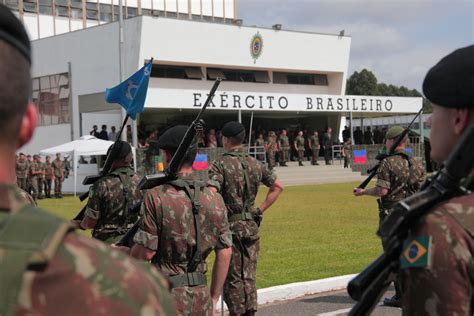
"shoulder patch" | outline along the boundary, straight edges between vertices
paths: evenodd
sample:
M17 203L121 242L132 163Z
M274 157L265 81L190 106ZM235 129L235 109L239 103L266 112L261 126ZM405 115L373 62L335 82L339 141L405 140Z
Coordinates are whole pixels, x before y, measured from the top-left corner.
M400 258L400 269L415 268L430 268L431 262L431 252L432 236L418 236L417 237L409 239L404 242L403 250L402 254Z

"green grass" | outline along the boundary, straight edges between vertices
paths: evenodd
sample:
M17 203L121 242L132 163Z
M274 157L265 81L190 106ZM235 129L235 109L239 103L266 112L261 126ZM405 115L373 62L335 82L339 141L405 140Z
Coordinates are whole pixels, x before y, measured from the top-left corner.
M379 239L375 235L378 223L378 214L375 199L368 197L355 198L352 194L352 190L358 183L297 186L286 188L279 199L265 214L261 229L261 247L257 272L257 286L261 288L295 282L313 280L345 274L356 273L378 256L382 251ZM62 200L40 200L38 205L65 219L71 219L80 210L82 203L76 198L66 197ZM262 201L265 197L267 190L262 188L257 200ZM212 262L213 256L207 259Z

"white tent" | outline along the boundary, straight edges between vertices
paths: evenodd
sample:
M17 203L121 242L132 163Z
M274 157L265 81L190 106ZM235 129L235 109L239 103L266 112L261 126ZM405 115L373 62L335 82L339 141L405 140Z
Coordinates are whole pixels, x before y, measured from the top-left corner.
M67 154L72 156L74 175L74 195L76 195L77 185L77 179L78 161L80 156L106 155L108 148L115 142L102 140L90 135L86 135L81 137L77 140L53 147L41 150L40 153L42 155L55 155L56 153ZM136 163L135 148L132 147L132 151L134 159L135 168L136 170Z

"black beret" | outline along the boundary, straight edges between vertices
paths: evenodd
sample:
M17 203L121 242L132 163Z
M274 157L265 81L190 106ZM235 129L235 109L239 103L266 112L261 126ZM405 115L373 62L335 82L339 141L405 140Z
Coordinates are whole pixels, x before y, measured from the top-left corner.
M176 150L179 146L186 133L188 126L182 125L178 125L168 129L159 138L157 144L159 148L164 150L171 151ZM193 140L191 147L192 148L196 146L196 142Z
M131 152L131 147L129 143L124 141L118 140L120 141L117 141L109 147L107 154L108 155L112 149L113 147L115 154L115 159L123 159L127 157Z
M9 8L4 5L0 4L0 41L5 41L16 49L31 63L31 50L30 41L25 29L21 22L15 16Z
M425 78L423 84L423 92L427 99L433 103L440 106L452 108L464 108L474 106L474 45L458 49L446 56L430 69Z
M245 131L245 130L244 126L240 123L236 121L232 121L225 124L222 129L222 135L226 137L232 137L237 135Z

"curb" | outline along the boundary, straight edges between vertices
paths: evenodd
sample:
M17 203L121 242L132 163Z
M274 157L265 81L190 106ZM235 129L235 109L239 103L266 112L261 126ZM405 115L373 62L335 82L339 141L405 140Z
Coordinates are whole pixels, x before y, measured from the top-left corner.
M258 305L263 305L277 301L283 301L293 299L307 295L322 293L346 288L349 281L358 274L349 274L351 275L346 275L311 281L293 283L260 289L257 291ZM221 300L220 298L216 308L220 311L221 305ZM227 307L224 303L224 310L227 310Z

